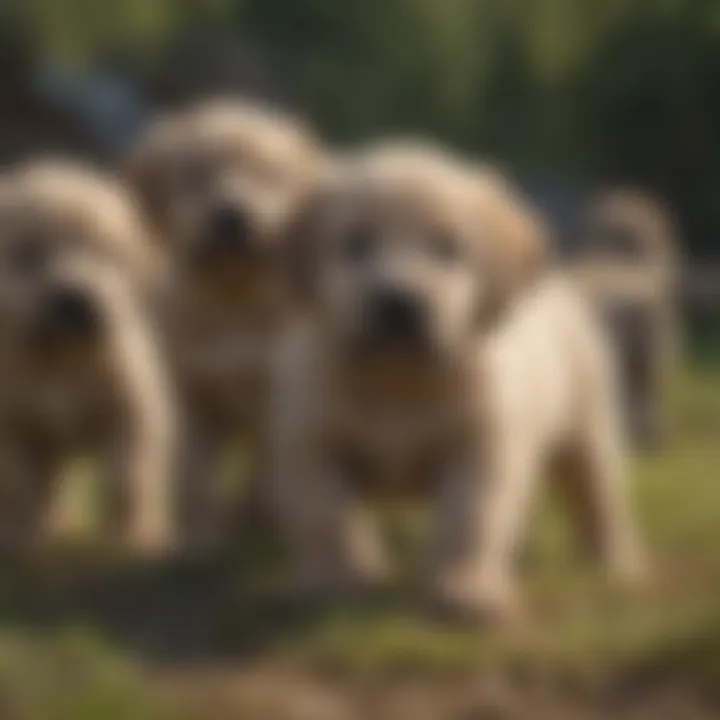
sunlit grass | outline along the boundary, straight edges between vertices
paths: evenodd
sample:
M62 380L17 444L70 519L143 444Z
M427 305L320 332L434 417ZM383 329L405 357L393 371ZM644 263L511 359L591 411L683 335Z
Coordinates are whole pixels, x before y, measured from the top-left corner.
M412 590L400 591L389 602L327 612L287 642L286 651L321 665L360 670L390 671L394 668L424 668L435 671L470 669L496 662L521 663L534 660L564 671L611 673L659 661L665 649L672 654L678 646L687 649L694 639L720 635L720 369L703 363L679 379L674 390L675 419L672 434L663 452L638 459L634 468L637 502L651 549L654 573L652 586L638 598L620 598L599 570L578 555L561 506L548 502L533 537L524 578L528 609L528 624L512 633L469 632L467 628L452 629L427 621ZM720 659L720 642L712 659L712 647L703 647L707 669L712 670Z
M516 668L592 680L636 673L678 672L720 682L720 366L701 361L678 379L673 392L675 422L667 447L660 453L637 459L634 469L638 504L653 556L655 583L641 598L619 597L600 572L576 552L572 534L560 505L547 501L537 522L522 570L529 617L521 628L503 633L448 626L429 620L411 583L402 580L384 596L368 602L294 614L268 602L266 581L275 574L275 555L262 543L257 550L246 547L211 571L156 569L128 559L111 559L91 548L68 555L58 552L28 568L9 566L0 577L0 718L12 720L138 720L187 716L176 706L171 717L158 699L169 699L154 683L152 672L176 664L172 654L148 658L138 638L176 622L181 636L193 623L202 639L203 661L215 657L226 663L258 662L313 671L388 677L398 673L419 673L429 678L473 674L488 668ZM99 612L84 614L84 605L66 613L55 607L78 576L96 589L115 574L138 586L129 593L135 633L121 633ZM423 512L410 512L392 526L401 557L410 551L425 525ZM77 543L91 535L96 524L88 496L87 468L74 476L84 518L72 539ZM161 609L185 602L190 608L179 622ZM156 608L150 620L143 616L147 608L132 593L147 593Z
M152 697L151 691L142 678L138 668L90 632L75 628L55 634L6 632L0 640L0 717L9 720L158 720L167 717L158 699Z

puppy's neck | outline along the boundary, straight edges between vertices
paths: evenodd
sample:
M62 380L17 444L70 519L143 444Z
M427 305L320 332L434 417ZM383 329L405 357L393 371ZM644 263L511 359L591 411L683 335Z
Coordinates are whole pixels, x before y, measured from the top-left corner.
M349 407L360 409L371 415L414 415L432 413L439 409L445 412L461 406L467 385L468 369L464 360L448 358L443 360L406 356L380 356L359 358L335 348L330 349L326 356L330 359L326 372L333 389L333 395Z
M175 285L173 295L172 310L175 326L189 331L198 330L213 332L228 329L246 328L249 332L269 329L282 321L288 311L288 305L281 288L269 281L266 283L258 281L247 285L230 286L188 283Z

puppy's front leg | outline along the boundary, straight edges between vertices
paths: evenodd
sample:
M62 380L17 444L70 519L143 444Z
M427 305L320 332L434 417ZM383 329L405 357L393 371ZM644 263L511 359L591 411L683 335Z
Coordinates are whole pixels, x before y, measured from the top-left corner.
M239 536L249 528L260 528L272 521L271 503L268 490L269 482L268 477L272 467L271 450L271 444L269 440L269 432L264 422L258 421L246 432L248 445L247 451L250 457L249 467L242 479L242 492L233 507L229 517L229 534L234 538Z
M442 609L454 615L504 619L516 613L518 605L514 564L517 548L522 539L537 480L535 459L529 449L501 443L489 448L484 459L478 450L472 452L468 461L456 467L446 478L440 491L436 545L431 578L431 595Z
M141 320L128 318L122 325L124 331L118 335L114 354L114 378L116 385L115 414L109 454L109 497L107 519L112 529L126 538L131 547L155 554L169 549L174 541L173 484L177 458L177 415L173 392L155 340Z
M218 439L199 414L188 420L184 429L182 446L179 463L177 509L178 507L180 541L184 552L193 558L204 557L218 550L223 539L223 531L217 499L216 479L220 446Z
M107 527L113 537L125 539L131 548L152 554L161 553L169 549L173 541L173 524L171 516L172 498L170 487L172 472L173 451L163 428L154 424L135 420L124 423L125 427L117 429L112 440L108 458L108 471L105 510L105 518Z
M15 434L0 431L0 549L13 552L28 550L48 531L45 526L58 473L57 459L54 453L48 453L40 444L27 441Z
M324 374L317 363L319 345L315 336L300 325L295 332L289 333L275 369L269 408L267 494L281 535L287 546L295 571L297 589L300 593L313 595L377 584L386 574L385 560L378 535L369 512L354 492L335 455L333 441L327 437L327 427L322 408Z
M305 454L305 462L290 461L287 455L280 478L273 472L272 492L279 525L295 562L295 591L305 596L312 596L360 590L377 585L386 575L387 571L378 533L369 510L351 490L340 469L330 460L315 456L314 462Z

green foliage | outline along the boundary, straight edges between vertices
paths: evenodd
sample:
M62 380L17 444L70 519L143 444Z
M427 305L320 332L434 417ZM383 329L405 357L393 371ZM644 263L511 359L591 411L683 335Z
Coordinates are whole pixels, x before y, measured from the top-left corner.
M117 651L107 646L91 634L75 629L51 635L4 634L0 640L0 715L9 720L131 720L161 720L169 718L152 698L137 669L120 657Z
M82 64L109 52L121 52L126 57L145 58L162 47L178 33L194 24L219 18L229 5L229 0L111 0L107 2L95 0L9 0L4 10L7 20L15 25L23 36L42 53L65 63Z
M282 71L301 105L332 138L348 141L383 133L429 131L463 148L528 169L553 169L600 180L639 182L670 198L678 207L693 246L710 248L720 228L720 137L715 130L719 113L720 5L708 0L405 0L9 0L5 5L5 28L20 34L40 53L79 63L117 57L134 69L150 67L174 41L214 25L262 48Z

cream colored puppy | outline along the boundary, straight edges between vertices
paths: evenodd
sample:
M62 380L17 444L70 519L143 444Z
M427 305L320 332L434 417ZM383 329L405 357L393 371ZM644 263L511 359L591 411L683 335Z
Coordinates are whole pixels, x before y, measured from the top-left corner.
M642 446L655 445L662 439L667 422L666 394L668 381L678 353L679 335L679 313L677 291L679 276L678 244L671 220L661 205L640 192L619 190L597 197L586 211L576 259L577 273L608 330L618 356L626 420L635 442Z
M644 563L629 498L611 362L588 309L569 283L546 267L542 229L510 186L493 173L466 165L442 150L407 144L376 147L345 164L303 213L297 225L295 266L311 303L312 317L289 341L282 358L275 409L275 499L304 590L322 592L374 582L385 574L385 562L365 500L374 495L403 495L422 492L435 504L436 518L426 583L431 599L454 612L503 616L517 608L516 554L524 539L545 471L559 460L579 525L613 572L626 580L640 575Z
M110 179L75 165L61 161L30 163L6 174L0 184L0 487L0 533L5 544L22 550L40 536L64 461L77 452L92 452L100 457L107 481L106 502L108 527L138 548L160 550L172 543L170 481L174 453L174 407L148 305L161 270L132 201Z
M251 491L261 497L265 462L265 412L270 368L277 340L294 308L286 291L285 260L286 225L322 170L322 156L313 137L293 119L244 102L214 101L158 120L140 141L128 161L128 174L168 251L171 261L173 278L166 319L170 347L189 422L182 465L182 526L188 550L202 552L215 549L226 535L218 491L217 470L223 451L244 437L249 443L254 462Z

